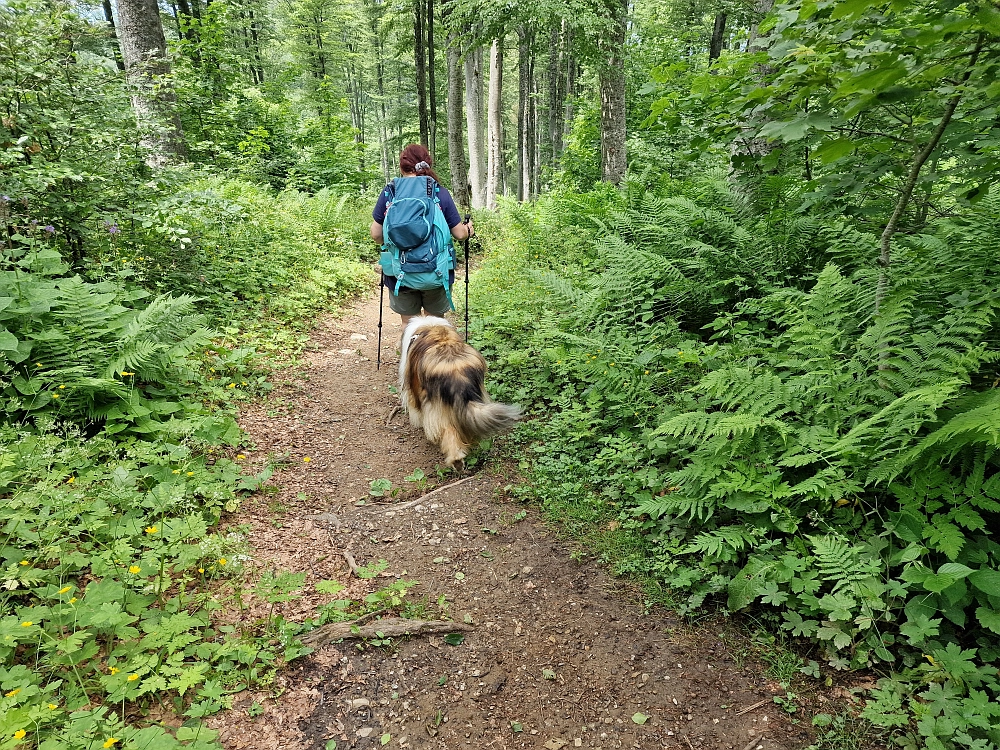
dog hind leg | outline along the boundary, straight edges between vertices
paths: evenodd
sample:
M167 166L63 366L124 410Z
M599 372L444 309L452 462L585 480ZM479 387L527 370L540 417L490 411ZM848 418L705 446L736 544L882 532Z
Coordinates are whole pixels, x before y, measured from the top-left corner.
M450 425L445 427L440 437L439 447L444 455L448 466L462 468L464 465L464 459L468 453L468 446L465 445L456 429Z

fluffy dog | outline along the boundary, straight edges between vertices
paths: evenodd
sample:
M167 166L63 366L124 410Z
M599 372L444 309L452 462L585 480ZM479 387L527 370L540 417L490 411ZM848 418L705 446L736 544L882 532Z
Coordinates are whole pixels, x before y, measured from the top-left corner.
M411 319L404 332L399 369L399 386L402 405L414 426L423 429L428 440L439 448L444 455L448 466L461 465L471 446L480 440L511 428L521 417L521 409L517 406L493 402L484 388L486 362L478 351L464 342L452 324L443 318L422 316Z

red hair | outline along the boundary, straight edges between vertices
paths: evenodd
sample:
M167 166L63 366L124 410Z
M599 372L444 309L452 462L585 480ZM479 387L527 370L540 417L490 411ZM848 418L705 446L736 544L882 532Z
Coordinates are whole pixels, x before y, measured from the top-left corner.
M412 143L404 147L400 154L399 161L400 172L407 173L431 176L436 182L441 183L440 179L432 168L433 159L427 148L420 144ZM418 170L417 165L422 163L426 164L426 167L422 166Z

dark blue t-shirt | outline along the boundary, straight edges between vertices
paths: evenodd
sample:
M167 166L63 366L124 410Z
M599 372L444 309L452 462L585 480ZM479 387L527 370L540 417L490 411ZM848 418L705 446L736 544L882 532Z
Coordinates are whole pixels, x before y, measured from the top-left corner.
M438 197L444 218L449 228L453 228L462 222L461 216L455 203L448 190L443 186L439 186ZM390 195L388 185L381 193L372 214L374 221L381 225L384 221L386 208ZM384 275L384 285L391 290L395 290L397 282L396 277ZM449 285L454 284L454 269L449 274ZM400 179L412 179L410 178L396 178Z

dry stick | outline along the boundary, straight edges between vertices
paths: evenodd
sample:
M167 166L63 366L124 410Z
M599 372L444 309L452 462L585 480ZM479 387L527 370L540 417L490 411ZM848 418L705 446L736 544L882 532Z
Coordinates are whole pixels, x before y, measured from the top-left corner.
M762 742L767 738L763 735L755 738L750 741L742 750L752 750L758 743Z
M443 633L450 633L460 631L468 632L474 629L463 623L444 621L412 620L396 617L384 619L358 628L357 622L330 623L317 628L301 638L303 644L312 646L323 645L346 639L384 638Z
M773 702L773 698L766 698L759 701L758 702L738 711L733 715L739 716L749 712L766 704L770 702Z
M447 489L455 487L476 478L477 475L473 475L442 486L412 501L401 504L388 504L378 506L380 507L389 507L394 510L401 510L418 504L424 501L428 498Z
M929 140L915 158L893 212L881 236L879 264L881 266L875 300L876 315L888 289L888 270L891 260L890 250L892 237L896 231L900 219L908 204L916 185L922 167L937 146L951 120L963 94L961 86L969 81L985 42L984 34L980 34L956 93L949 101L937 127ZM884 360L888 353L883 351L880 355L880 369L885 369Z

